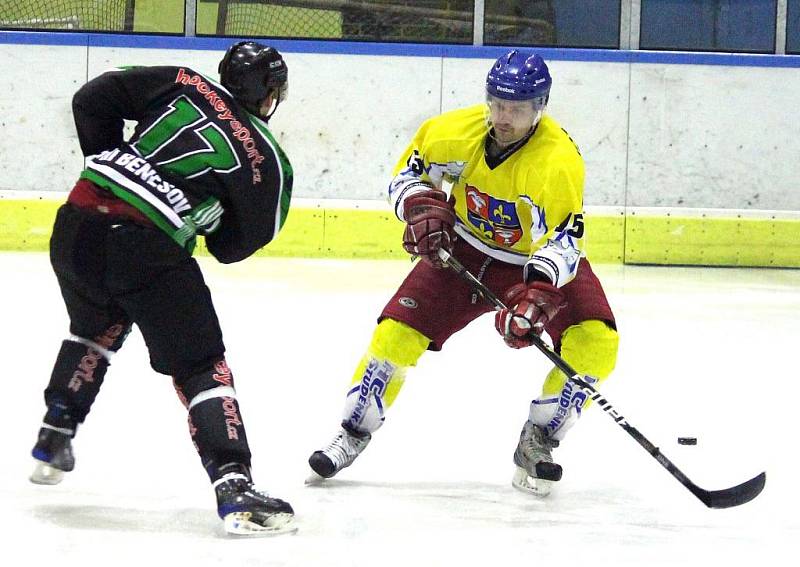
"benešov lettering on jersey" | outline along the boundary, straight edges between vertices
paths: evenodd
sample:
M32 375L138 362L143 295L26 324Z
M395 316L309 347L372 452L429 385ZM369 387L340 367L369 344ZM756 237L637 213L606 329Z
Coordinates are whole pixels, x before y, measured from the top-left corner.
M152 166L146 160L131 153L123 152L119 149L104 151L93 159L94 163L103 162L113 163L132 173L148 186L163 194L173 211L177 214L191 209L191 206L183 191L161 178Z
M146 159L133 152L116 148L99 153L88 161L86 169L82 175L126 200L134 200L140 202L140 207L150 219L164 230L181 246L187 246L190 251L194 249L194 237L199 229L208 235L218 227L224 209L218 199L211 197L200 203L193 203L183 190L163 179Z

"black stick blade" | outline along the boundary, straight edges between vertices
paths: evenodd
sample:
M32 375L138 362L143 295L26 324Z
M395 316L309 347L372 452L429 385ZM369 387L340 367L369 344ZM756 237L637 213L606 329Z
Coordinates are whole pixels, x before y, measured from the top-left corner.
M743 483L733 487L725 489L713 491L704 490L694 485L688 487L704 504L710 508L719 509L738 506L746 503L757 497L762 491L765 485L767 475L764 472Z

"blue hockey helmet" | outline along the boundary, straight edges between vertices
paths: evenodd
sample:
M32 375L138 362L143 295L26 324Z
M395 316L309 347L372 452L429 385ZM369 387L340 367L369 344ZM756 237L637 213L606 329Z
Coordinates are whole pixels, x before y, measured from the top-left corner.
M536 108L543 108L547 102L552 81L548 68L541 56L529 51L514 50L497 59L487 75L486 84L487 94L500 99L517 101L532 100Z
M252 41L241 41L230 46L219 64L220 82L244 108L253 114L260 115L260 105L272 93L276 102L266 118L270 117L279 103L286 99L288 85L288 69L280 53L274 48Z

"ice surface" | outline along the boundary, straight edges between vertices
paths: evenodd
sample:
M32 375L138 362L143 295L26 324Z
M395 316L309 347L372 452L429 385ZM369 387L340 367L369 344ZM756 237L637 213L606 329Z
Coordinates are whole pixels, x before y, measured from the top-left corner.
M555 453L565 476L548 499L539 500L511 488L512 454L531 399L538 391L549 364L536 350L508 350L494 331L491 316L485 316L451 339L442 353L427 353L409 377L383 428L356 464L320 487L306 487L307 457L335 434L349 378L370 337L376 315L409 269L409 262L257 259L226 267L201 259L220 317L251 447L257 484L296 507L298 535L246 540L226 538L214 511L214 496L188 437L185 411L173 393L170 378L153 373L137 331L115 358L95 407L75 440L76 468L56 487L36 486L26 480L32 468L30 452L44 409L41 395L67 327L66 314L45 254L4 253L0 255L0 342L2 346L5 408L0 413L3 564L55 566L227 565L423 566L434 565L791 565L800 537L796 407L798 338L800 334L800 271L609 266L596 266L617 316L622 338L618 368L601 390L611 403L695 482L707 490L731 486L767 470L767 487L757 500L736 509L708 510L601 411L590 410ZM698 446L678 446L678 436L697 436Z

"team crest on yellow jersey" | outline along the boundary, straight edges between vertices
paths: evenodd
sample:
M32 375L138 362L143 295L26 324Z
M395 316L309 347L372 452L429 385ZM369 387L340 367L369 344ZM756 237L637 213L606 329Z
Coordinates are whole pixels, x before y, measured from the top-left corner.
M522 237L523 231L516 210L515 204L489 195L470 185L465 186L468 219L472 225L479 229L484 236L503 246L512 246Z

